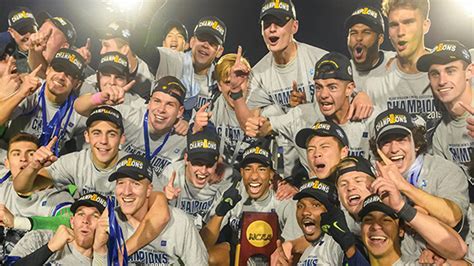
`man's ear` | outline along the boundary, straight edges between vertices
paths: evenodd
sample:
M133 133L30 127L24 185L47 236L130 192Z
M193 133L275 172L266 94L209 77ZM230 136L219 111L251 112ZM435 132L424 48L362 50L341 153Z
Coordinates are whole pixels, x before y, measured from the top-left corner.
M378 33L378 46L380 50L380 46L383 44L384 40L384 34L380 33L379 35Z
M219 45L216 55L216 58L220 58L224 51L224 47L221 45Z
M184 46L184 50L188 50L190 47L190 45L187 41Z
M130 51L130 47L129 45L126 45L122 46L119 50L119 52L126 56L128 56L128 55Z
M428 33L430 29L431 23L430 19L426 18L428 19L424 20L423 25L423 33L426 34Z
M353 82L349 82L346 87L346 89L345 96L348 97L350 96L355 88L355 83Z
M126 136L122 133L120 141L120 144L124 145L122 144L124 144L126 140Z
M189 43L190 48L193 48L195 44L196 40L196 37L194 36L192 36Z
M84 132L84 135L86 143L89 143L90 145L89 133L87 128Z
M8 158L6 157L4 160L4 162L5 168L10 170L10 167Z
M298 20L294 20L292 26L292 33L293 35L297 33L299 28L299 22Z

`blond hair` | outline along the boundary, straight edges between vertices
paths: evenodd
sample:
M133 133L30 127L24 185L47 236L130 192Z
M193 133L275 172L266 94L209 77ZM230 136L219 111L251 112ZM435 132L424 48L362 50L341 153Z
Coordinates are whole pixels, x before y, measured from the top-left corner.
M229 53L221 57L216 65L214 72L214 79L219 82L227 79L229 76L231 68L233 67L237 58L237 54L233 53ZM242 57L241 58L241 62L250 69L251 68L250 64L246 58Z
M430 6L429 0L383 0L382 4L382 8L384 13L387 17L389 16L390 12L398 8L401 8L418 9L424 17L424 19L428 19L429 14Z

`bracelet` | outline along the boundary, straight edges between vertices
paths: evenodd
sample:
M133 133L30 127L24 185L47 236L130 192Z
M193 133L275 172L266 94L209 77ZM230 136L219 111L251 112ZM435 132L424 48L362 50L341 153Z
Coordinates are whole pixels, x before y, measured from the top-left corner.
M13 227L16 229L21 230L31 230L32 226L32 225L29 219L24 217L14 217L14 223Z
M232 92L230 93L230 97L234 100L236 100L243 97L243 93L241 89L240 91L236 92Z
M404 206L403 206L397 214L398 214L398 216L406 222L410 222L413 220L417 213L417 210L413 207L407 203L405 202Z
M93 94L91 98L91 101L93 105L102 105L104 102L101 96L101 94L102 93L98 92L94 94Z

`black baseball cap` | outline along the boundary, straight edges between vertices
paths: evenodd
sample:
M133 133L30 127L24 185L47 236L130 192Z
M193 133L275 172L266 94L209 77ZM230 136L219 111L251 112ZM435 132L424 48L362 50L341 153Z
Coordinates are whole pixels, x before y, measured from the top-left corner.
M366 159L362 157L358 156L348 156L350 157L343 158L337 166L336 171L336 184L339 177L347 173L354 172L361 172L366 174L374 178L375 179L376 177L375 170L371 163Z
M270 146L271 140L267 138L262 138L252 143L249 147L244 150L240 164L240 168L244 168L247 165L251 163L260 163L268 167L272 167L272 154L270 151Z
M177 99L180 104L183 105L186 94L186 89L185 87L179 79L173 76L166 76L161 78L155 83L154 87L150 96L154 94L154 93L158 91L166 93Z
M84 194L71 205L70 209L73 214L75 214L77 210L80 206L95 207L102 215L103 211L107 208L107 198L102 195L98 193L94 192L89 192L91 193Z
M183 36L186 42L189 40L188 32L184 24L177 20L170 20L165 24L163 34L163 40L165 39L167 34L174 28L176 28L179 33Z
M461 43L455 40L445 40L438 43L433 49L431 53L423 55L418 59L417 64L417 69L421 72L428 72L431 65L436 64L447 64L457 60L461 60L471 64L472 60L471 55L467 48Z
M119 160L116 166L116 171L109 176L108 181L112 182L120 178L128 177L138 181L147 178L151 183L153 179L153 169L150 164L148 160L142 156L134 154L128 154Z
M265 16L270 15L276 17L278 20L287 22L291 19L296 19L296 14L295 7L292 2L291 0L266 0L262 6L260 13L259 22L263 20Z
M330 206L334 206L338 207L339 205L338 197L336 187L332 183L322 180L315 178L308 181L301 186L298 193L293 196L293 200L299 200L306 197L310 197L315 199L322 203L327 209L329 205Z
M209 37L216 41L221 46L225 41L227 28L223 21L216 17L210 16L201 18L197 24L194 29L194 35L200 39L208 40Z
M300 130L297 134L295 140L296 144L301 148L306 149L308 141L314 136L330 136L334 137L340 141L344 146L349 146L349 142L347 137L345 133L341 127L333 122L329 121L320 121L322 122L317 122L310 128L305 128Z
M101 106L93 109L90 115L87 119L86 124L87 127L90 127L93 122L98 121L107 121L111 122L117 126L121 131L123 134L124 130L122 118L122 117L121 113L117 110L110 106Z
M319 79L328 79L332 78L336 79L341 80L353 81L353 76L352 67L349 58L342 54L337 52L331 52L324 55L315 65L315 73L313 78L314 80Z
M12 55L15 51L17 47L16 43L9 32L1 32L0 35L0 60L1 60L5 59L6 55Z
M213 125L204 127L202 131L194 133L190 130L187 135L187 152L188 160L194 165L202 165L213 166L217 161L219 157L219 137L214 126Z
M74 46L77 38L77 34L74 25L67 19L63 17L54 17L52 16L47 12L44 11L39 13L37 17L41 24L42 25L45 21L49 19L65 36L68 42L71 46Z
M116 20L118 21L114 21L109 24L103 29L98 31L99 35L99 39L103 39L106 40L115 38L119 38L124 40L129 43L130 43L132 37L129 23L123 20Z
M364 200L362 209L359 211L358 215L360 219L361 219L371 212L374 211L379 211L384 213L394 219L398 219L399 218L396 212L390 207L383 203L379 196L377 194L373 194L369 196Z
M411 134L411 130L415 127L413 123L412 119L409 113L403 109L388 109L377 116L375 120L375 127L376 143L378 144L381 139L386 136L391 135L406 135Z
M17 7L9 12L8 19L8 26L12 28L16 31L21 35L28 33L33 33L38 31L38 25L34 16L30 9L23 7Z
M109 52L102 54L100 58L100 62L98 67L98 71L100 72L120 75L128 77L129 75L129 65L128 60L126 56L118 52Z
M384 33L384 20L380 9L370 6L361 6L356 9L351 15L351 16L346 19L345 23L345 27L346 31L350 29L353 25L360 23L368 26L374 31L378 33Z
M53 69L58 72L63 72L71 76L76 79L81 79L83 76L83 72L85 68L86 64L85 60L79 53L74 50L67 48L61 48L55 55L50 64Z

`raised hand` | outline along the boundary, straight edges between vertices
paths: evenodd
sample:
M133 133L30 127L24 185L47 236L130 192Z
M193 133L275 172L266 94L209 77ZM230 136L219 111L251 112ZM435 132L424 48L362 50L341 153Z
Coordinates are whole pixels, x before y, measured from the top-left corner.
M322 231L330 235L341 247L345 253L350 247L355 245L355 238L349 229L343 212L342 210L334 206L326 206L327 212L321 214L321 223L320 221Z
M292 265L292 262L293 256L291 252L292 247L291 242L285 242L282 244L281 240L278 239L276 243L277 244L277 248L276 249L272 254L270 260L271 260L270 265L273 266L285 266Z
M194 120L193 133L196 133L203 130L204 127L208 125L209 120L211 117L212 116L212 112L208 112L205 110L209 107L210 103L209 102L201 106L201 108L196 112Z
M30 164L31 167L36 170L40 170L41 168L50 166L50 165L58 159L54 154L52 151L54 146L59 138L55 135L46 146L43 146L36 150L34 154L33 153L33 158Z
M42 66L40 63L32 72L28 74L23 77L23 81L19 88L19 93L21 93L23 98L25 98L32 94L39 88L41 84L41 80L37 76Z
M473 118L474 112L474 107L465 104L461 102L459 102L459 105L470 114L470 118L469 116L466 120L467 124L468 135L472 138L474 138L474 116Z
M69 228L64 225L60 225L57 230L53 237L52 237L48 243L48 247L53 253L62 249L67 243L71 243L75 239L73 230Z
M242 47L238 45L236 60L230 71L230 77L229 75L230 83L229 82L230 86L232 92L238 92L247 88L243 88L244 85L248 78L250 71L250 69L241 61L242 53Z
M242 197L237 189L239 182L236 181L224 192L222 198L221 202L217 205L215 212L217 216L221 216L222 217L226 215L229 211L235 207L238 202L242 199Z
M174 182L176 177L176 173L174 170L167 185L163 188L165 195L168 200L172 200L176 199L181 191L181 189L179 188L174 187Z
M21 82L19 74L15 73L14 73L16 69L16 64L14 58L15 57L10 56L7 61L7 64L4 70L1 74L0 83L0 99L4 99L9 97L13 95L17 92Z
M381 158L383 163L377 162L376 161L376 166L379 171L379 175L381 175L383 170L383 176L391 179L395 185L398 190L403 191L404 187L405 189L407 185L410 185L401 174L396 165L379 149L377 149L378 154L380 158Z
M175 123L174 128L174 132L179 135L184 136L186 136L189 128L189 122L183 119L184 118L179 118L177 122Z
M303 104L307 102L305 92L299 92L297 89L297 82L295 81L293 81L292 86L292 90L290 96L290 106L293 107Z
M83 47L81 47L76 50L84 59L87 65L88 64L89 64L91 60L91 51L90 53L91 46L91 42L90 38L87 38L86 43Z
M14 217L12 213L10 211L4 204L0 204L0 225L9 228L13 228L14 226Z
M97 93L92 97L99 97L99 99L95 101L101 104L112 105L117 105L123 103L125 98L125 93L129 91L133 86L135 84L135 80L133 80L129 82L129 83L122 87L121 86L111 85L106 86L103 88L101 88L101 92Z
M276 197L278 200L283 200L292 198L298 191L298 189L294 186L284 180L280 180L282 181L278 182L278 186L277 190Z
M96 229L95 233L93 246L94 252L98 252L99 254L103 254L107 253L107 242L109 238L109 224L108 209L106 208L103 212L97 223Z
M350 106L347 116L348 119L352 121L356 121L364 119L370 117L374 109L374 106L372 101L368 94L364 92L359 92L354 98L351 103Z
M47 33L44 33L40 31L32 34L31 35L29 39L30 41L30 51L38 52L42 52L46 49L47 43L49 39L53 32L54 31L51 27Z
M401 210L405 203L398 188L396 186L394 182L390 177L389 171L390 171L389 167L378 162L376 162L376 165L379 176L371 185L371 191L379 195L379 196L385 204L393 209L397 212Z
M264 117L261 116L257 117L250 117L247 121L245 125L245 134L250 137L259 137L264 136L262 129L262 128L267 121L268 120Z

